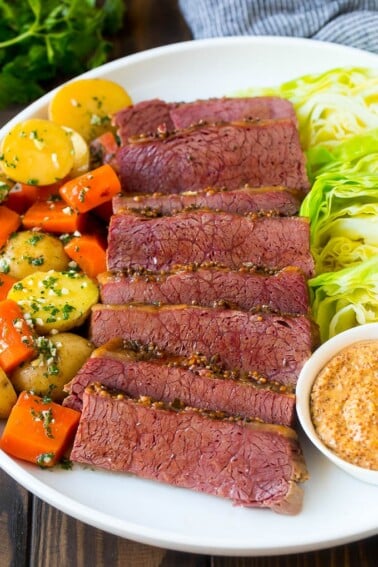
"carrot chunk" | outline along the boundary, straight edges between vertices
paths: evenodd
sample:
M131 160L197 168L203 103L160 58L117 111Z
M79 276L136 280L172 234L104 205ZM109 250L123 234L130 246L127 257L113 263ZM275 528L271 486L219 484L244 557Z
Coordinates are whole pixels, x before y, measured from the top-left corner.
M9 192L6 201L3 203L10 209L20 214L24 214L36 201L44 201L52 199L59 194L59 189L63 182L57 182L53 184L42 186L30 185L18 182L13 185Z
M100 273L106 271L106 256L105 247L98 236L86 234L81 236L72 238L65 246L64 249L67 255L78 264L88 277L95 278Z
M120 180L111 165L106 164L67 182L60 188L60 194L67 204L77 211L83 213L91 210L103 203L110 200L114 196L121 191L121 187Z
M30 185L22 183L15 183L9 192L7 198L5 202L6 206L17 213L22 214L37 200L39 188L34 185Z
M4 245L8 239L11 234L17 230L21 223L21 218L19 214L6 206L2 205L0 207L0 247Z
M2 273L0 273L0 301L1 301L7 298L8 293L11 288L18 280L8 274Z
M62 406L53 402L47 402L42 398L29 392L22 391L12 409L0 441L0 448L10 455L17 458L40 465L42 467L50 467L59 462L72 439L75 433L80 417L80 412Z
M35 355L34 336L22 313L21 309L15 301L8 299L0 301L0 365L6 373L11 371L22 362L31 358Z
M37 201L27 210L23 218L23 225L26 229L39 228L45 231L55 233L70 233L82 230L85 224L85 216L79 213L63 201L59 201L50 200L48 201Z

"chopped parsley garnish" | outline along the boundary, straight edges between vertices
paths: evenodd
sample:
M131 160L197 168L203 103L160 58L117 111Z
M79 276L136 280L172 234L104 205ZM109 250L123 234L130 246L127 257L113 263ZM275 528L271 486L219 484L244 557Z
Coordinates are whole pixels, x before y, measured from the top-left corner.
M75 307L69 304L65 304L62 309L62 315L64 320L68 320L71 312L75 310Z
M55 454L53 452L49 452L47 453L43 453L39 455L36 461L38 465L42 468L46 468L51 462L55 458Z
M33 420L42 422L43 426L46 436L50 438L54 438L54 435L52 434L51 425L54 421L52 409L50 407L49 409L38 412L37 413L34 409L30 409Z
M44 237L44 235L42 234L34 234L26 241L33 246L34 246L41 241Z

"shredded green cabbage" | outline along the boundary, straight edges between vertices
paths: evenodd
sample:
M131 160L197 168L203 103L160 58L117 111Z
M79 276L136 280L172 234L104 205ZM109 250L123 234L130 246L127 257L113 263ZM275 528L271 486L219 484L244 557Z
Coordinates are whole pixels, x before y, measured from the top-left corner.
M316 180L311 190L307 195L302 204L300 214L310 219L311 249L315 262L315 268L317 275L323 272L336 271L368 259L378 254L378 175L349 175L345 177L336 173L319 175Z
M361 134L349 138L330 149L324 146L319 146L311 148L307 151L307 165L310 181L314 181L316 177L325 173L336 172L343 176L359 174L361 176L368 174L378 174L378 129L374 129Z
M320 328L320 337L322 342L343 331L358 325L378 321L378 256L375 256L359 264L334 272L325 273L309 280L309 284L312 301L312 310L313 316Z
M332 147L345 139L369 129L378 128L378 70L356 67L332 69L321 74L306 75L287 82L277 87L272 87L257 89L249 89L242 94L276 95L290 100L294 106L298 119L302 146L305 150L320 145Z

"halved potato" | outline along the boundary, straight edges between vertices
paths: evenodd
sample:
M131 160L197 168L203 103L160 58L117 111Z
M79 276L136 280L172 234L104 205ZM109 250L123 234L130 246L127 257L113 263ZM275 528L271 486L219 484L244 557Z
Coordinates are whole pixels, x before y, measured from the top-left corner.
M5 175L15 181L33 185L49 185L64 178L72 168L74 161L74 152L70 134L58 125L47 120L34 118L19 123L8 132L2 141L0 151L1 159L0 163Z
M18 303L22 310L26 319L30 318L33 322L36 330L39 334L47 334L53 331L67 331L82 324L87 317L92 306L98 301L99 293L96 283L82 273L71 270L64 272L51 270L47 272L36 272L14 284L7 297Z
M92 140L111 128L111 117L114 113L131 104L131 98L124 88L110 80L94 78L96 79L81 79L73 81L61 87L51 99L48 111L50 120L57 124L71 128L81 134L86 141Z
M0 419L7 419L13 406L16 403L17 397L15 390L11 382L5 372L0 367Z
M67 127L63 127L70 135L74 150L74 160L72 168L69 173L69 177L72 178L76 177L88 172L90 163L90 154L89 147L83 137L79 133L72 129Z
M39 337L35 343L40 353L36 359L26 362L21 365L12 373L11 378L13 385L17 392L24 390L32 390L35 394L43 396L48 395L54 401L63 401L64 395L63 386L73 378L90 355L94 347L88 340L74 333L59 333L49 337Z
M62 271L68 269L70 259L65 252L63 244L59 238L39 231L26 230L15 233L8 240L0 256L0 270L6 268L8 274L17 279L21 279L33 273L37 270L41 272L46 272L50 270Z

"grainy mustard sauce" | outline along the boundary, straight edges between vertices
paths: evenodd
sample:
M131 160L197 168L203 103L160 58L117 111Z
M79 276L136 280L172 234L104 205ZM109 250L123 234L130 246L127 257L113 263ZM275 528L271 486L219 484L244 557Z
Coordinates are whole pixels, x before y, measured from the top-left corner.
M330 360L317 376L314 383L311 394L311 415L316 430L323 443L337 455L351 463L369 469L378 470L378 340L369 340L356 343L344 349Z

